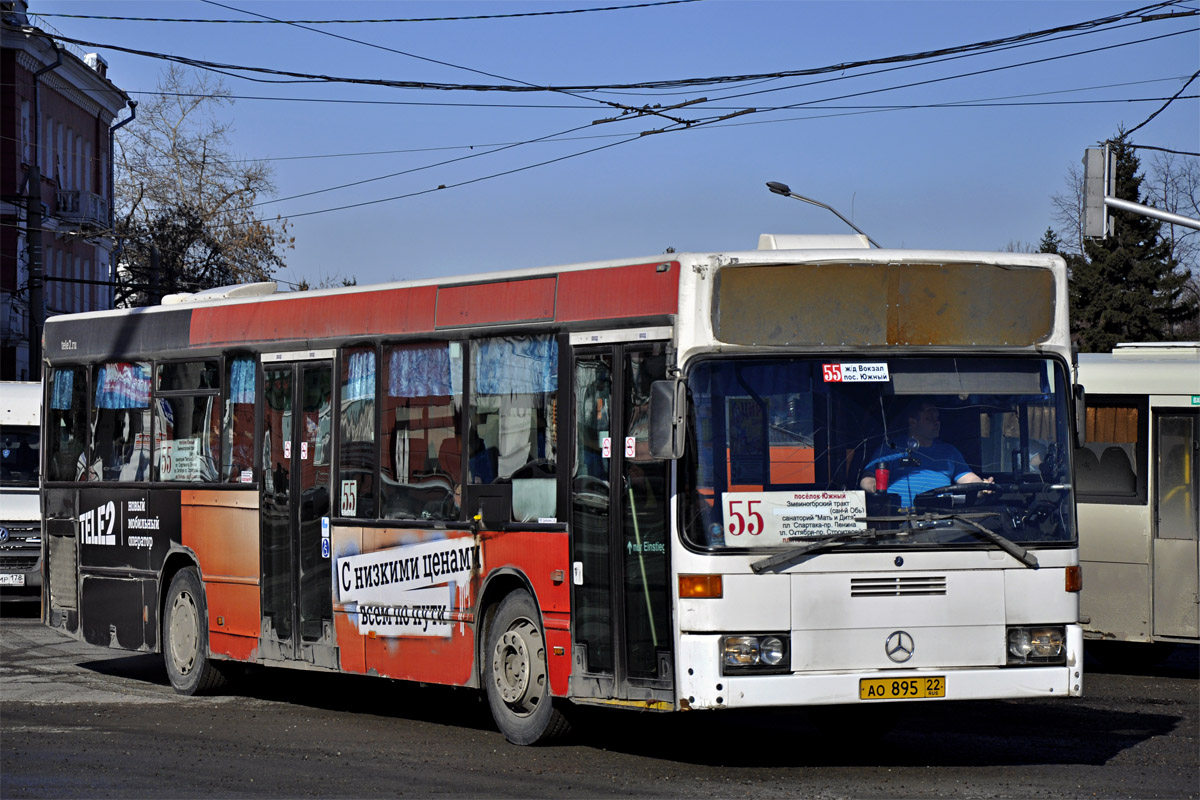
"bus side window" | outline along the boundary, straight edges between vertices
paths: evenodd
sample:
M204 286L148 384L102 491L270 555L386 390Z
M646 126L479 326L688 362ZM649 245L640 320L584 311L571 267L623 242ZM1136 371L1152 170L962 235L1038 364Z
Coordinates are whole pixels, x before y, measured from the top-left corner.
M1087 443L1076 451L1075 476L1077 494L1086 502L1104 504L1145 504L1147 421L1145 401L1117 400L1096 396L1088 398L1087 417Z
M183 482L213 482L218 475L216 462L220 445L220 420L218 411L220 380L219 364L214 360L161 364L157 366L155 397L152 404L155 442L153 470L155 480Z
M144 362L110 362L94 367L95 393L91 420L92 452L86 479L95 480L129 482L149 479L151 429L150 420L150 367Z
M351 516L361 518L374 518L376 514L375 476L377 456L375 441L376 354L373 347L345 348L342 353L341 371L340 412L339 487L353 481L355 502L353 512L345 507L335 510L339 516Z
M87 419L87 389L86 370L81 367L55 368L53 373L48 416L46 423L47 439L47 481L70 481L86 479L88 430Z
M384 379L381 385L380 400L382 411L379 516L385 519L458 520L461 497L461 474L458 428L462 398L462 371L461 342L441 342L386 346L383 352Z
M472 495L507 498L511 503L511 519L526 522L557 518L556 467L557 433L555 414L557 406L558 358L557 340L550 335L489 338L471 342L471 389L469 397L471 428L468 452L464 454L465 482L472 485L493 484L498 488L484 492L467 491Z
M227 392L224 411L222 416L221 481L247 484L253 482L253 463L257 362L253 356L232 357L227 363Z

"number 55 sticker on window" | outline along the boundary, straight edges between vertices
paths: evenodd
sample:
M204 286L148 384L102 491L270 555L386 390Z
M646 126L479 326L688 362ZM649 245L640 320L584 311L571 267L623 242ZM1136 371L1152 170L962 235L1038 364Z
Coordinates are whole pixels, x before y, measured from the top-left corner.
M861 491L798 491L794 492L729 492L722 495L724 543L729 546L751 547L776 546L792 542L801 542L817 537L863 529L866 525L855 518L865 516L865 493Z

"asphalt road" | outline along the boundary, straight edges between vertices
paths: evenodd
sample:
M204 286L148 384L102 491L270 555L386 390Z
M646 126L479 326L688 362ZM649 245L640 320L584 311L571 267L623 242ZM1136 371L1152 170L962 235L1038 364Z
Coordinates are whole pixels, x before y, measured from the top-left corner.
M471 691L406 685L372 678L321 675L283 670L255 670L238 683L236 695L182 698L171 690L160 657L81 645L6 607L0 618L0 798L150 797L723 797L1200 798L1200 706L1197 647L1178 648L1165 664L1154 668L1090 665L1082 699L987 702L931 702L894 706L890 729L882 719L839 711L809 712L656 714L581 710L573 736L562 744L529 749L510 746L492 726L485 704Z

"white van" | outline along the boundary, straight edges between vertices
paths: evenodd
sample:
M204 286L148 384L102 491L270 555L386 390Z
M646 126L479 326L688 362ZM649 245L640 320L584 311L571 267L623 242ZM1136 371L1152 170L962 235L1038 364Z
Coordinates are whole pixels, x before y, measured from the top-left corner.
M41 584L41 519L39 493L41 385L33 382L0 382L0 601L40 600Z

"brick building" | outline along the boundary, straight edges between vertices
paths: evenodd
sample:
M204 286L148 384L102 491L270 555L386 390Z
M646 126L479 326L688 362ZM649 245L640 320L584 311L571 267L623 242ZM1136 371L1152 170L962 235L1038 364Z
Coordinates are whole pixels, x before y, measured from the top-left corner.
M30 285L40 257L45 315L112 308L111 282L114 241L111 235L112 160L111 149L113 124L130 99L106 77L107 65L100 55L75 53L50 40L27 14L26 0L0 0L0 117L0 380L36 380L41 372L30 365L31 305L38 293Z

